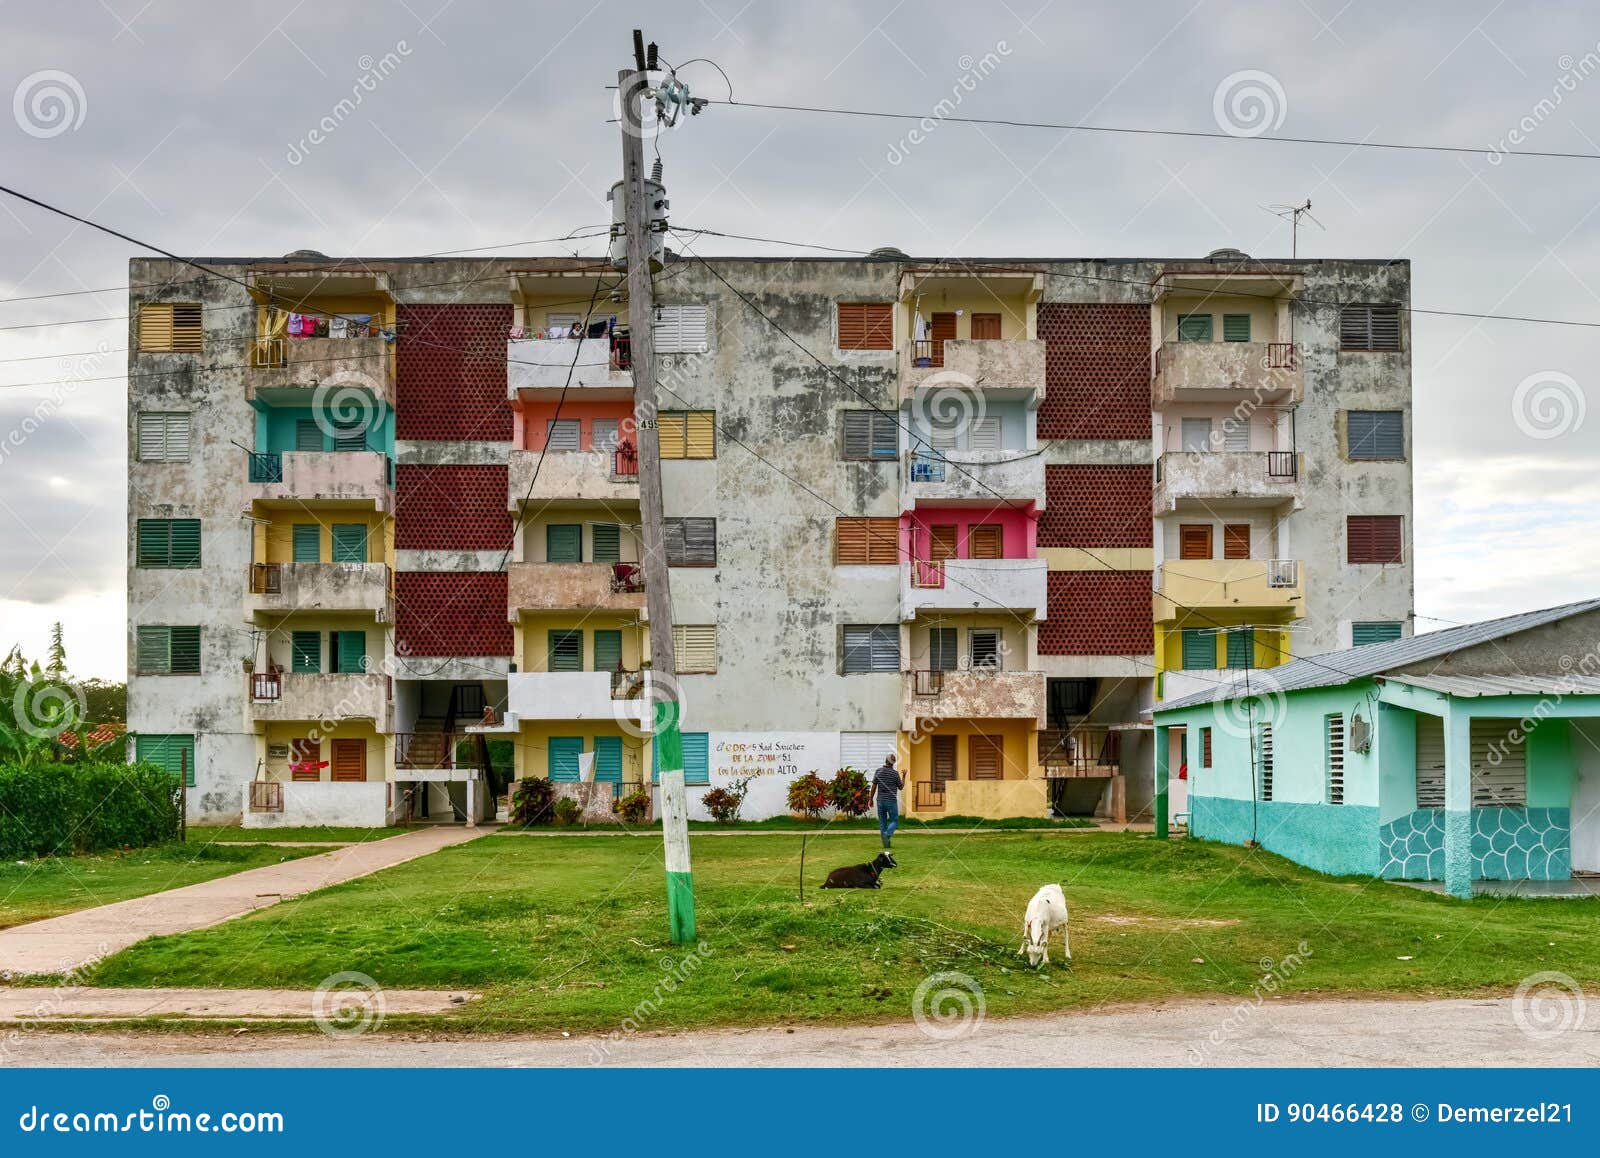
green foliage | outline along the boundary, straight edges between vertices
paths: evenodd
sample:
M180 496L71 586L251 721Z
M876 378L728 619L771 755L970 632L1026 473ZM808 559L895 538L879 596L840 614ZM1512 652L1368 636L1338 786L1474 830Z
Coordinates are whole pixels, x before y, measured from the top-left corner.
M613 810L626 824L641 824L648 818L651 805L651 794L641 787L633 790L613 803Z
M814 772L808 772L790 781L788 786L787 803L792 812L815 818L820 816L831 802L830 785Z
M95 724L115 723L126 724L127 687L125 683L93 679L86 679L77 686L84 696L87 720Z
M55 621L51 628L45 671L53 677L64 677L67 671L66 656L63 635L63 626L61 621Z
M553 816L554 787L548 779L538 778L524 778L517 781L510 808L510 823L525 827L552 823Z
M83 761L64 765L40 762L0 764L0 857L9 858L58 855L145 846L176 838L181 828L181 790L176 778L154 765Z
M555 825L562 827L572 827L580 822L582 815L582 807L577 800L569 797L563 797L555 801L553 811Z
M871 788L866 776L861 772L848 766L839 769L829 787L830 800L841 815L855 817L864 815L870 806L871 798Z

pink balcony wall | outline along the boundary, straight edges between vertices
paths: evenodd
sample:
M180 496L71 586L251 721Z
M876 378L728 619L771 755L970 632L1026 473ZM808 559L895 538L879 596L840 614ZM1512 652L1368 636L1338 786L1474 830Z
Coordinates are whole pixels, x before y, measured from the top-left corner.
M901 516L901 551L904 558L926 559L930 557L931 526L954 524L957 528L958 558L968 558L968 529L975 524L999 524L1002 529L1002 553L1004 558L1037 558L1036 542L1038 509L1030 502L1025 507L999 506L992 508L957 507L917 507Z

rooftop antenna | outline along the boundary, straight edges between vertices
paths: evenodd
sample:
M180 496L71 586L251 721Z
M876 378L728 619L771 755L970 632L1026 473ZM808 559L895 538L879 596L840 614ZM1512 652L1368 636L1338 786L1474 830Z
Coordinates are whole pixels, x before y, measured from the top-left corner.
M1309 198L1301 205L1276 204L1262 207L1280 218L1292 219L1292 258L1297 258L1298 232L1302 215L1308 219L1320 229L1326 229L1311 213L1312 202Z

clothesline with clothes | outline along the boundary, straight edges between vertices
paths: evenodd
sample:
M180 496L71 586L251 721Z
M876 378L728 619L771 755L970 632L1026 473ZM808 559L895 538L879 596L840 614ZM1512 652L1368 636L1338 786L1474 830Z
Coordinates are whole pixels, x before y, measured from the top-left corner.
M286 335L291 338L313 338L362 339L370 337L379 337L392 342L395 337L395 331L373 323L373 314L341 314L326 316L311 313L291 312L287 316Z

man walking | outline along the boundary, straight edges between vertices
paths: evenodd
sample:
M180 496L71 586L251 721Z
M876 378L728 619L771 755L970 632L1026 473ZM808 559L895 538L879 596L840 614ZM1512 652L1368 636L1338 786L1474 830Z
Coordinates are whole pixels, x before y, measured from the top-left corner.
M889 754L882 765L874 772L871 788L871 800L875 802L882 846L886 851L891 848L892 837L898 824L899 814L898 796L903 786L902 778L896 769L896 756Z

